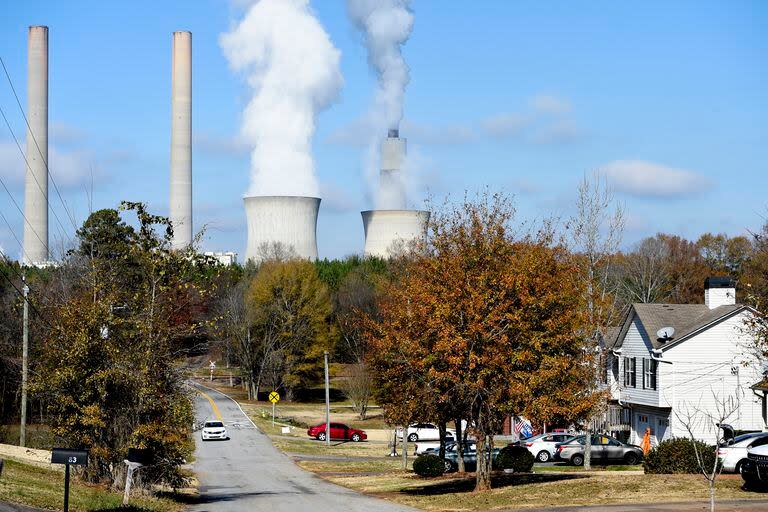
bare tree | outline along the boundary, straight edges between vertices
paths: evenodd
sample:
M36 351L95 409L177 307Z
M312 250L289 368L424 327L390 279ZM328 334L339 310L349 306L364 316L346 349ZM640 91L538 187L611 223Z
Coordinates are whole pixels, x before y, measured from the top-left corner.
M721 425L727 422L732 415L736 413L739 407L738 394L722 397L710 388L713 397L715 406L714 410L707 410L698 404L694 406L687 404L675 409L674 413L679 422L684 426L692 443L698 467L702 475L708 481L710 504L710 511L714 512L716 504L715 497L715 481L723 469L717 454L719 441L713 448L714 452L711 457L707 457L701 446L696 442L697 436L704 432L716 432L715 438L720 441L718 433Z
M591 179L585 176L579 186L576 207L576 214L571 221L573 249L579 254L580 272L582 278L589 323L589 345L599 351L599 341L604 338L608 327L616 324L621 311L614 269L614 255L620 246L625 224L623 206L615 201L612 191L603 177L596 172ZM591 466L591 437L593 420L588 419L585 449L584 468L589 470ZM600 372L604 371L600 364L601 358L588 358L597 362L595 370L595 388L600 384ZM601 408L605 405L603 400Z
M645 303L661 302L667 298L669 293L670 268L669 247L661 237L651 237L643 240L624 258L622 266L621 287L622 294L628 303L636 302Z
M341 387L344 394L352 403L353 410L358 413L360 420L365 420L367 415L368 405L372 393L373 385L373 378L364 363L356 363L348 366L348 374L346 378L341 381Z

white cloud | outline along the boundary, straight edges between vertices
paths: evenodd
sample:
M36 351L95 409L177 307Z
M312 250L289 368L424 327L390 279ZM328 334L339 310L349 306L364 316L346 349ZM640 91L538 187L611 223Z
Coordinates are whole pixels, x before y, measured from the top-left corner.
M500 113L483 120L481 124L486 133L495 137L514 136L518 135L531 124L532 120L530 116L516 113Z
M90 182L93 173L94 180L98 180L103 177L103 173L90 152L84 150L64 151L54 147L49 148L50 172L57 186L63 189L71 189ZM24 182L25 160L15 143L11 141L0 141L0 176L10 186L17 186Z
M240 136L226 137L222 137L203 132L193 134L193 148L212 154L218 155L239 157L248 154L253 148Z
M60 121L51 121L49 128L49 136L51 141L55 144L67 145L78 144L84 142L86 138L85 132L76 127Z
M546 94L539 94L530 99L530 106L536 111L543 114L560 115L570 113L572 109L572 106L569 100L558 96Z
M570 119L561 119L545 126L533 137L533 141L540 144L563 144L573 142L583 137L584 133L575 121Z
M439 145L449 144L451 145L472 142L477 138L474 129L469 125L457 123L433 125L431 124L417 123L406 119L401 124L404 136L409 137L420 144Z
M674 168L652 162L637 160L618 160L603 166L600 170L607 178L613 187L619 192L638 197L675 199L696 196L708 190L711 186L710 181L705 177L695 172L687 170Z

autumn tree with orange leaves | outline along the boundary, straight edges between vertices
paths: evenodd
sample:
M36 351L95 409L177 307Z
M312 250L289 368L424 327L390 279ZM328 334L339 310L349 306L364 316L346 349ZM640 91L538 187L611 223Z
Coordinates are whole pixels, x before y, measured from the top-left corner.
M396 276L380 295L378 318L366 320L370 345L369 360L377 380L378 400L390 420L402 423L450 415L457 421L466 419L477 442L477 491L491 488L491 462L485 451L493 449L493 438L509 414L520 414L539 422L569 422L585 418L598 400L597 394L587 385L592 379L592 366L584 361L593 352L586 350L584 331L587 325L576 265L570 253L555 240L549 226L525 233L513 228L514 208L503 195L484 195L433 213L428 240L400 262Z

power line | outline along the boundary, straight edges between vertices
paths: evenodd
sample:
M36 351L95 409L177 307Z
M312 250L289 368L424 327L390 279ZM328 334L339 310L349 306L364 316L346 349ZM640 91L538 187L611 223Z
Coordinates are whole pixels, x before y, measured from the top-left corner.
M31 224L24 214L23 210L21 209L3 180L0 176L0 183L13 203L16 208L19 212L24 220L41 243L48 251L48 244L44 242Z
M42 152L39 147L35 135L32 130L18 96L9 74L1 56L0 58L0 63L2 66L6 77L24 119L27 127L45 167L50 179L66 213L75 230L77 230L77 226L73 216L69 211L63 199L52 173L49 168L47 159L43 158Z
M26 166L26 169L31 169L31 167L25 153L21 147L19 142L1 106L0 107L0 112L11 135L18 149L21 154ZM58 215L51 205L46 193L46 207L50 209L57 221L63 234L66 232ZM44 192L41 185L34 172L30 172L41 192ZM47 250L49 250L48 244L44 244Z

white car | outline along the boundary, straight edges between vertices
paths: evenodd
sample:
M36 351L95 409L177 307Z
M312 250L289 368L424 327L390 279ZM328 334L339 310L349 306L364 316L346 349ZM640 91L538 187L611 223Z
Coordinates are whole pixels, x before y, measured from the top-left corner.
M430 423L416 423L408 426L407 433L407 440L410 442L414 442L426 440L430 440L439 441L440 437L440 432L437 426ZM397 437L402 440L403 437L403 428L399 427L397 430ZM447 429L447 433L449 433L455 438L455 429Z
M221 421L206 421L202 429L201 433L201 437L203 441L216 439L223 440L228 440L229 438L227 431L224 425Z
M440 440L431 441L427 440L428 441L419 441L414 444L414 455L420 455L426 453L429 451L439 451L440 445ZM446 432L445 440L446 444L454 443L456 441L451 431ZM402 439L402 436L399 437Z
M742 435L736 437L726 445L721 445L718 449L718 454L723 466L723 472L741 473L741 463L747 458L748 450L759 446L768 445L768 433L751 433Z
M531 454L535 457L538 462L547 462L553 459L555 455L555 451L557 444L567 442L576 436L566 433L551 433L549 434L540 434L521 441L521 444L527 448Z

